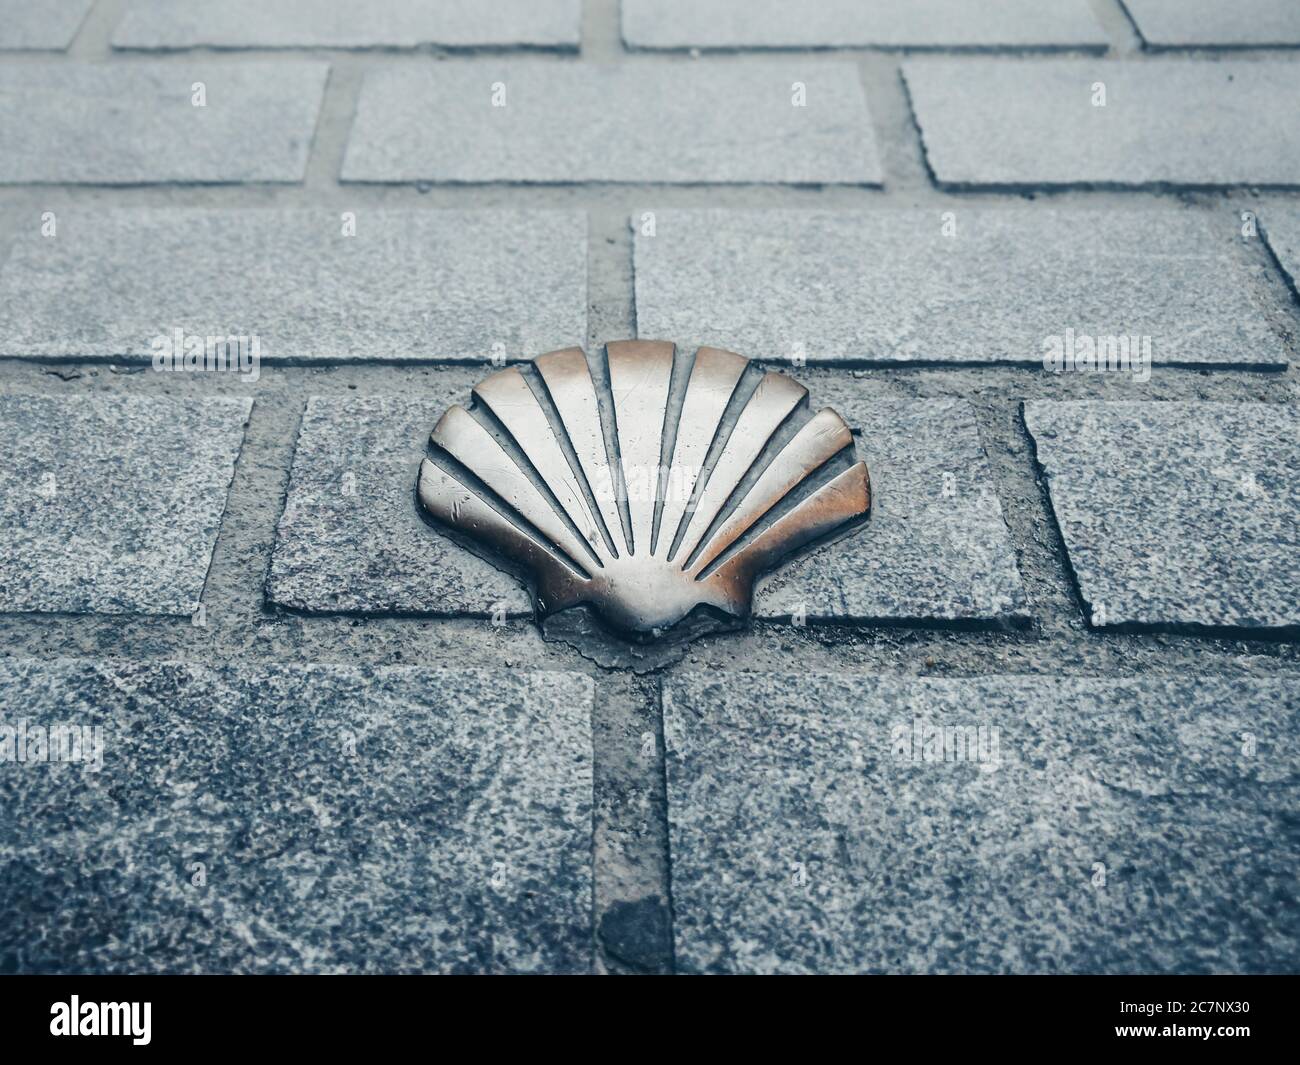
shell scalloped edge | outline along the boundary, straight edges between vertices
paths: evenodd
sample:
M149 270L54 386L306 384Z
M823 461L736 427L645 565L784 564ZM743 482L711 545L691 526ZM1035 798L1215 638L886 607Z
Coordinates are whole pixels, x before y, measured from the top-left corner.
M496 372L474 387L472 407L452 406L432 431L430 456L421 465L417 489L419 503L435 521L529 573L538 610L542 615L587 602L615 627L639 633L660 632L703 605L739 618L748 615L754 580L793 552L828 537L866 516L872 503L866 464L854 460L852 431L829 407L810 414L807 389L783 373L763 372L741 355L705 346L690 360L665 341L611 342L593 363L575 346Z

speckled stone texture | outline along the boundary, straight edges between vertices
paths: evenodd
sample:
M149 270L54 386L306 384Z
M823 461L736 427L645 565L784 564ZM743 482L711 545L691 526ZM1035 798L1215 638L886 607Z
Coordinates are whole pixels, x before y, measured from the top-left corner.
M429 434L448 405L467 398L469 380L463 396L436 392L417 396L310 397L304 413L284 511L278 525L267 581L267 598L275 604L309 612L358 612L490 617L499 605L511 616L531 616L533 603L521 583L455 543L422 519L414 494L419 463L425 454Z
M646 210L633 215L637 328L639 335L720 346L758 358L787 360L800 350L809 362L1044 364L1045 340L1073 328L1078 335L1150 337L1154 364L1286 366L1286 348L1264 321L1246 275L1228 245L1240 237L1238 220L1228 212L1217 229L1202 216L1165 209L1145 212L1046 207L984 209L953 204L950 209L865 211ZM646 215L652 213L654 234L648 236Z
M367 72L342 168L342 180L365 182L511 182L531 184L589 182L880 184L883 178L857 68L848 63L765 62L699 66L653 60L618 66L527 61L449 61L422 68L376 70ZM796 81L804 85L807 106L793 105Z
M0 763L0 790L6 815L0 832L0 969L23 972L583 972L591 967L592 681L577 674L329 666L237 667L9 660L0 664L0 721L17 727L73 723L103 728L103 766L97 773L84 764Z
M1293 63L1178 59L1142 64L1097 60L921 60L905 62L903 70L929 166L937 182L946 187L1102 186L1300 186L1300 141L1289 134L1290 118L1300 110L1300 68ZM1096 83L1105 84L1106 107L1093 106Z
M1105 48L1107 40L1085 0L876 0L823 0L795 5L784 0L660 0L622 0L623 39L629 46L646 48L907 47L1080 47Z
M1300 853L1296 818L1300 684L1293 680L1151 677L1135 680L1012 677L959 679L733 673L687 675L667 681L664 702L676 960L679 971L794 972L1224 973L1295 970L1300 963L1300 917L1294 872ZM974 761L926 761L926 726L985 727L984 741L953 748Z
M1295 407L1270 404L1029 402L1023 410L1078 587L1093 625L1138 628L1201 627L1300 632L1300 411Z
M62 398L12 393L0 401L0 561L0 611L191 615L198 607L252 401L236 398L202 400L104 395Z
M416 48L422 46L458 47L523 46L576 49L580 40L581 0L437 0L369 0L363 5L327 0L278 0L270 5L261 0L224 0L219 5L200 0L133 0L112 38L114 47L137 49L219 48L364 47Z
M753 607L758 616L844 621L1021 622L1029 616L1027 600L970 405L962 400L865 400L848 406L837 399L835 407L857 433L857 454L867 462L872 484L872 509L869 521L833 544L823 546L759 582Z
M1123 5L1136 25L1145 43L1155 47L1234 47L1300 44L1300 6L1292 0L1235 0L1230 5L1218 0L1122 0Z
M25 64L0 68L0 183L86 183L99 184L297 182L303 179L329 68L328 64L296 60L259 63L214 62L207 59L183 64L116 63L110 64ZM206 106L194 106L194 84L205 85Z
M497 353L514 360L586 340L586 221L579 212L351 210L356 234L346 237L341 209L291 210L232 209L79 210L57 211L57 238L43 237L37 225L22 230L0 272L0 355L151 359L153 339L179 328L192 335L257 334L263 359L302 362L485 360Z
M1300 297L1300 208L1274 203L1263 209L1260 219L1268 245L1287 277L1293 291Z
M63 51L71 43L92 5L93 0L42 0L38 3L31 0L0 0L0 51L19 50Z

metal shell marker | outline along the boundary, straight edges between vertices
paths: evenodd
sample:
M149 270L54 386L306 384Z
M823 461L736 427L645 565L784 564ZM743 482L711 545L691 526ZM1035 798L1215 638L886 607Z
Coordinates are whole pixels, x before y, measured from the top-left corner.
M579 347L555 351L495 373L474 387L472 407L452 406L432 431L430 456L420 466L417 493L425 512L457 536L486 547L531 578L540 616L586 603L614 627L636 635L657 635L703 605L735 617L747 616L755 580L787 556L864 518L871 507L867 466L855 458L850 427L829 407L810 415L807 389L783 373L765 372L741 355L705 346L689 358L664 341L611 342L591 363Z

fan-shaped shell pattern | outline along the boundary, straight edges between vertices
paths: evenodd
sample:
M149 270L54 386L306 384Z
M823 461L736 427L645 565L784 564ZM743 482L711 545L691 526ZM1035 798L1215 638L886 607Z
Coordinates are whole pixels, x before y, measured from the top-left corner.
M472 410L453 405L431 433L431 456L421 464L417 498L432 518L530 571L541 614L587 602L618 627L645 633L669 627L702 603L739 617L748 612L754 579L788 554L865 515L871 504L866 464L853 462L851 430L832 409L808 416L806 388L783 374L760 371L740 354L701 347L692 361L678 357L674 345L650 340L608 344L604 358L590 365L579 347L555 351L496 373L475 386Z

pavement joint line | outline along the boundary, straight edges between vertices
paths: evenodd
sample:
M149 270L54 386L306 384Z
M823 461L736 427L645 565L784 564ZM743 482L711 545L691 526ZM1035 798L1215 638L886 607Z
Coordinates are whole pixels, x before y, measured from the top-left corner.
M881 194L907 195L921 192L929 182L921 136L898 64L880 56L863 57L858 62L860 79L873 121L873 127L884 173Z
M301 421L301 407L288 396L255 398L228 497L202 600L209 608L209 619L225 625L227 618L235 624L247 624L271 612L263 596L268 561L255 558L241 559L235 552L250 541L262 547L268 557L279 517L287 500L289 469ZM278 459L273 468L282 474L278 482L257 476L257 469L270 456Z
M583 0L580 49L580 55L583 60L599 62L622 59L623 55L620 9L617 3L612 4L598 0Z
M308 195L337 186L345 148L354 121L364 73L363 65L355 60L332 61L330 67L307 162L304 190Z
M1050 529L1045 523L1050 517L1044 487L1038 506L1018 507L1014 504L1021 499L1032 499L1039 490L1039 475L1032 448L1032 442L1021 418L1002 404L975 403L976 417L992 475L997 483L999 497L1008 501L1004 506L1003 516L1017 548L1017 565L1026 588L1034 627L1040 632L1064 633L1080 627L1077 623L1081 617L1079 604L1062 592L1071 586L1064 543L1050 541Z
M1128 58L1142 53L1142 41L1137 29L1125 7L1122 0L1089 0L1095 17L1111 40L1111 55L1117 58Z
M633 256L633 243L629 220L634 218L636 212L602 208L588 211L588 266L587 287L588 330L585 347L591 352L606 341L635 335L635 287Z
M109 42L113 32L127 9L128 0L95 0L65 55L71 61L94 61L108 59L113 54Z

